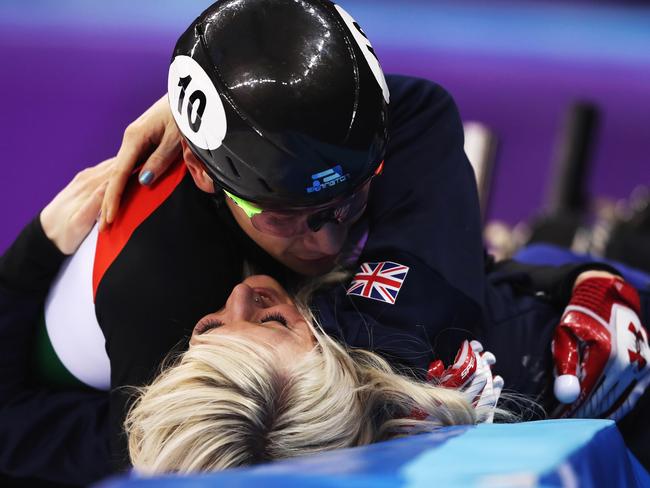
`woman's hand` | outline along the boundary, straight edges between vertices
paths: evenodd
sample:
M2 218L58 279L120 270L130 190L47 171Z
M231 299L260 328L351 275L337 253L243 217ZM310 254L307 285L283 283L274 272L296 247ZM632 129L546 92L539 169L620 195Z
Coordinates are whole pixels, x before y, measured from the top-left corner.
M74 253L93 226L97 220L114 159L109 159L93 167L84 170L77 174L73 179L42 211L40 215L41 224L46 235L57 247L61 252L67 255Z
M151 185L174 162L180 157L181 151L180 141L181 137L169 108L166 94L126 128L121 146L118 152L104 197L100 221L100 231L112 222L117 214L122 194L129 178L135 167L140 161L144 160L151 149L155 148L145 161L139 173L139 182L144 185Z

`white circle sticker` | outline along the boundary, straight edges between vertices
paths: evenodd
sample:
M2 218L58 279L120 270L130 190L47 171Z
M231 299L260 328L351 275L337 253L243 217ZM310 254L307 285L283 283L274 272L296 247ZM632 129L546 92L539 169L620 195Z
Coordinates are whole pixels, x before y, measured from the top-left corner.
M222 143L227 131L227 123L225 111L220 97L215 87L207 74L195 60L188 56L177 56L172 62L169 69L168 84L168 94L171 111L178 126L183 135L199 148L209 150L217 149Z
M357 22L342 8L338 5L334 6L341 16L363 54L370 68L382 90L385 101L389 104L390 96L388 87L381 67L370 42Z

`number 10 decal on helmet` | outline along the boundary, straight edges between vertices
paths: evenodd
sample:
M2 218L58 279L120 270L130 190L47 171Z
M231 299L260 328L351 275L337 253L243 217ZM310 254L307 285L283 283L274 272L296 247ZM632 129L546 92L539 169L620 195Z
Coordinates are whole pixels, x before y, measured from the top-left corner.
M170 108L180 131L196 157L202 161L216 188L266 209L283 209L317 207L353 193L366 183L383 160L387 143L387 119L389 95L385 79L371 45L360 28L343 9L326 0L222 0L213 4L195 20L177 42L169 69L168 88ZM330 182L313 176L340 173L341 177ZM318 191L313 190L317 180Z
M168 93L172 114L182 134L196 146L202 149L211 150L218 148L221 144L227 132L227 126L226 115L219 95L209 77L198 63L189 56L176 56L170 65L168 81Z

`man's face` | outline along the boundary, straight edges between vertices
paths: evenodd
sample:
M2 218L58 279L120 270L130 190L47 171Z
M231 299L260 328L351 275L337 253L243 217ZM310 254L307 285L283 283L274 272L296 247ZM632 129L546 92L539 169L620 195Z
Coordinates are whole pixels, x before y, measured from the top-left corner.
M279 237L257 230L253 225L251 220L241 208L229 198L224 198L237 223L249 237L276 260L297 273L308 276L317 276L325 273L333 268L347 238L350 227L358 220L362 213L343 223L328 222L315 232L309 231L302 234L290 237ZM197 186L202 190L211 193L215 192L212 181L203 168L203 164L194 155L188 145L182 140L184 159Z
M239 225L250 238L275 259L297 273L309 276L315 276L325 273L333 268L336 260L342 249L353 221L340 224L328 222L317 232L309 231L301 235L290 237L278 237L261 232L254 227L250 219L241 208L234 203L230 198L226 198L227 205Z

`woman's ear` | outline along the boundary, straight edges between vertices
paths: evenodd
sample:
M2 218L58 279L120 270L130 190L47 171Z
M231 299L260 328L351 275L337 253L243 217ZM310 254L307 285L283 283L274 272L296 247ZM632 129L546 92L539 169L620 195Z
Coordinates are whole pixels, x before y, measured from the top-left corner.
M197 187L207 193L215 193L214 183L212 179L205 170L202 162L194 155L189 146L184 139L181 139L181 143L183 151L183 155L184 161Z

